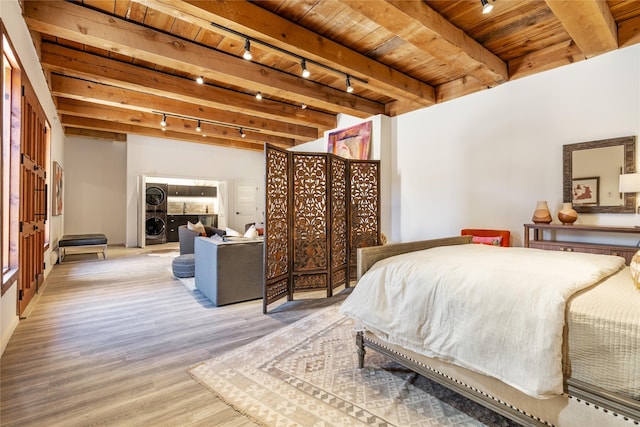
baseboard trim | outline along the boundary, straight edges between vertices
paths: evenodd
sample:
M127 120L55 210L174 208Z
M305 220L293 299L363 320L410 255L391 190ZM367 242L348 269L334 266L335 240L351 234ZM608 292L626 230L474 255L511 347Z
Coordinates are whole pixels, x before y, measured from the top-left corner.
M19 318L16 314L16 316L14 316L11 322L5 331L2 331L2 338L0 356L3 354L8 344L8 343L19 323Z

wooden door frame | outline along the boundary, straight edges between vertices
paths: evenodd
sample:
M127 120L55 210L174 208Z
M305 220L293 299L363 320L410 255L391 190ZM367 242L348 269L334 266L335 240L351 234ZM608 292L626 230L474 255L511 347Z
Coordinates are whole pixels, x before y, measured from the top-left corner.
M47 153L47 130L48 126L46 117L33 88L26 77L22 79L21 128L20 150L19 231L19 253L18 314L22 315L44 281L45 262L44 262L46 222L48 218Z

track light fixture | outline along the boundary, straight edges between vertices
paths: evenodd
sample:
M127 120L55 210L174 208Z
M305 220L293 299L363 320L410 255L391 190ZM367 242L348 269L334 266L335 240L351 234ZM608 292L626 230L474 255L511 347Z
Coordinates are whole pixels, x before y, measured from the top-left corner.
M346 75L346 92L348 93L352 93L354 89L351 85L350 76L348 75Z
M337 69L325 64L310 60L299 55L264 41L259 40L214 22L210 22L210 25L234 35L239 38L244 38L245 42L245 50L242 57L247 60L252 60L252 55L250 49L250 42L257 43L270 49L298 59L301 64L301 76L304 78L310 78L310 73L306 66L307 62L311 62L316 66L333 72L334 73L345 76L349 83L351 79L355 79L365 84L369 81L358 77L348 75L343 71ZM348 83L347 92L351 93L354 89ZM481 0L484 2L488 2L488 0Z
M303 58L301 61L301 66L302 70L301 74L303 78L309 78L310 74L310 73L306 66L306 59Z
M262 96L261 92L257 92L257 94L255 96L257 100L262 100Z
M491 12L493 8L493 5L489 4L489 0L481 0L482 8L482 12L483 14L487 14Z
M191 120L196 121L197 125L195 129L198 133L202 131L201 123L209 123L211 124L225 127L238 129L239 133L242 138L246 137L243 127L236 126L221 122L196 118L182 115L169 113L164 113L157 111L152 111L153 114L162 114L162 120L160 123L162 126L162 131L166 131L166 120L167 116L174 117L181 119L187 120ZM262 130L255 128L249 128L253 132L259 132ZM204 137L208 136L204 133L200 134Z
M247 39L245 39L245 50L243 54L243 58L250 61L252 58L252 54L250 50L250 41L247 37Z
M203 84L204 82L204 78L202 76L198 76L196 79L196 82L199 84Z

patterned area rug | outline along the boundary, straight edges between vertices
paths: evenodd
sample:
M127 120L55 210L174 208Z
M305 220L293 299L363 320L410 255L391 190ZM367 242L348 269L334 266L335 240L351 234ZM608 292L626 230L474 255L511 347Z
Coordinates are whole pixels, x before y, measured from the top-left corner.
M410 371L372 350L367 351L364 369L358 369L353 322L337 312L339 305L333 305L250 344L218 356L191 369L192 376L216 394L224 401L259 424L269 426L513 426L518 425L427 379Z

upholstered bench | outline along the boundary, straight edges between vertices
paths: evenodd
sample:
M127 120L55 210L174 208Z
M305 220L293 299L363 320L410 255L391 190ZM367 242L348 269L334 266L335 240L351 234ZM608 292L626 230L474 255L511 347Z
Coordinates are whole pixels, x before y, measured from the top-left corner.
M180 278L187 278L194 277L195 273L195 254L184 254L178 256L173 259L172 264L172 271L175 277Z
M76 248L97 248L102 251L103 259L107 258L106 252L107 248L107 237L103 234L80 234L76 235L65 235L60 239L58 244L60 251L58 261L58 263L61 263L66 255L66 249L71 247Z

